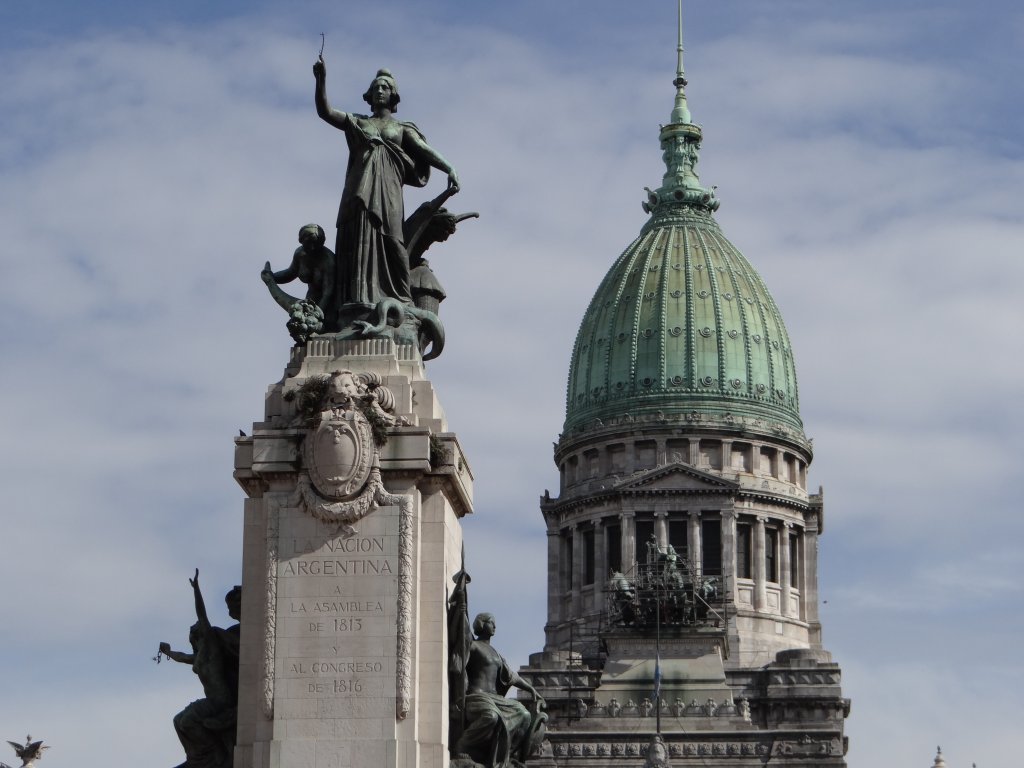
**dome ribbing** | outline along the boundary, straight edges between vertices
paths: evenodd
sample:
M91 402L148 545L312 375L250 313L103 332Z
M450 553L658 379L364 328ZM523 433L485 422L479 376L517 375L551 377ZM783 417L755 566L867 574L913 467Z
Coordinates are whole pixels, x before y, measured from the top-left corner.
M583 317L574 347L569 375L564 436L616 421L647 420L700 422L728 430L786 438L809 447L800 419L796 373L790 341L780 313L759 274L723 234L711 214L720 206L713 190L701 186L696 171L703 130L691 120L686 98L681 33L671 122L659 130L666 171L660 188L649 192L643 208L652 215L636 240L624 251L605 276Z
M660 415L665 418L703 416L768 434L791 431L802 438L795 367L790 342L780 314L761 277L740 252L725 238L710 212L677 204L659 211L607 273L584 315L574 348L569 377L565 434L599 420Z

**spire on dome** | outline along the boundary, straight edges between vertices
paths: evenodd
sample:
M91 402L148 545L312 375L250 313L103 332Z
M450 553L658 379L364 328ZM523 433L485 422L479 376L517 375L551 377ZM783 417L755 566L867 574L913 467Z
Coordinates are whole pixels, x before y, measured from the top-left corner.
M686 101L685 88L687 81L685 77L683 34L682 0L678 0L678 31L677 54L677 64L676 77L673 83L676 87L675 104L671 116L671 123L690 123L691 115Z
M654 192L648 191L648 199L642 207L650 214L664 205L684 205L710 212L718 209L720 203L715 197L714 190L701 186L695 168L699 158L699 151L702 134L700 126L693 124L685 93L686 80L683 58L684 53L682 11L682 0L678 0L677 76L673 80L676 92L670 123L661 127L660 138L666 170L661 187Z

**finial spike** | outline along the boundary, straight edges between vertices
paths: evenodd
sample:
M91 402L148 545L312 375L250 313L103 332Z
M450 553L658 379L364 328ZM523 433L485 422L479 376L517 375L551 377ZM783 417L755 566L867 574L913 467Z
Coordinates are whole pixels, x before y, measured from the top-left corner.
M673 83L676 87L675 101L671 116L671 123L688 123L692 120L686 100L685 89L687 82L685 78L684 60L682 0L678 0L678 31L677 54L677 67L676 76Z
M683 37L682 0L678 0L678 40L677 51L678 55L677 68L677 77L684 78L685 73L683 59L684 50Z
M646 211L653 212L664 203L688 205L712 212L720 206L713 188L707 189L701 185L695 169L698 160L702 132L700 127L693 123L686 99L685 88L687 84L684 66L683 7L682 0L677 0L678 16L677 43L677 67L673 84L676 90L674 104L668 125L662 126L659 136L666 168L661 187L655 192L648 191L648 200L643 204Z

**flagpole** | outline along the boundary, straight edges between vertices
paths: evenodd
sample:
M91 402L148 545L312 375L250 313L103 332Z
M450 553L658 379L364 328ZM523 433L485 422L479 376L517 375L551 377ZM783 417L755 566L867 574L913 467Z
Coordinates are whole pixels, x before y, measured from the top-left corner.
M659 736L661 732L661 681L660 658L660 610L661 582L659 578L658 587L658 598L656 601L656 656L655 679L655 696L656 718L656 732Z

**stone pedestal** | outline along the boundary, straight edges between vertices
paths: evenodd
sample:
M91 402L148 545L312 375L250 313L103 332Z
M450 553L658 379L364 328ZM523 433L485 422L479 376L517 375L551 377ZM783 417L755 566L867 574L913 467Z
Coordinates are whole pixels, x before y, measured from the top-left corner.
M283 380L269 388L264 421L254 424L252 435L236 438L235 477L247 494L244 513L243 595L238 730L234 768L350 768L389 767L443 768L448 763L445 602L449 576L459 570L462 539L459 519L472 511L472 476L456 437L447 431L444 414L415 349L382 340L352 342L323 336L294 351ZM371 421L338 408L333 418L310 402L308 380L345 370L376 388L379 418L365 410ZM378 431L371 441L366 424Z

